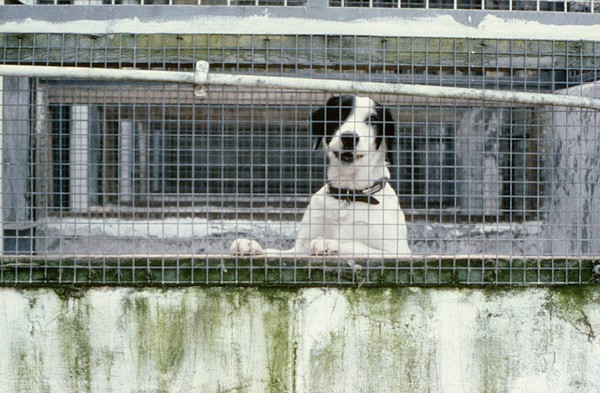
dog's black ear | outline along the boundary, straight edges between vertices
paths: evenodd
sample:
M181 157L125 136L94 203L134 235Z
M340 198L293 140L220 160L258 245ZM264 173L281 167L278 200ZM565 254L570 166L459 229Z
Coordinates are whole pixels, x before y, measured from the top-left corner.
M322 140L332 132L332 128L336 128L336 124L341 122L339 118L341 110L345 97L341 96L334 96L327 99L325 106L313 112L310 117L309 121L312 134L314 138L313 149L319 149Z
M321 142L325 136L325 108L320 108L312 113L309 119L309 128L314 140L313 145L313 149L319 149Z
M382 122L382 130L386 151L388 162L393 165L394 150L393 152L396 138L396 126L395 121L389 109L388 108L380 107Z
M313 112L310 118L311 133L315 138L315 142L313 146L315 149L319 147L321 141L325 139L327 143L329 138L331 137L340 126L344 120L348 118L354 106L354 96L347 95L345 96L333 96L328 99L324 107Z

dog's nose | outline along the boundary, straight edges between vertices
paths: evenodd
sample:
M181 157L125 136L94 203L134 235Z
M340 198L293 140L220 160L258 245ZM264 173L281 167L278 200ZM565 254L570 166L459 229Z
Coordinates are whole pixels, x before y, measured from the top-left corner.
M343 148L348 150L352 150L358 144L359 136L354 132L345 132L340 135L341 144L342 143Z

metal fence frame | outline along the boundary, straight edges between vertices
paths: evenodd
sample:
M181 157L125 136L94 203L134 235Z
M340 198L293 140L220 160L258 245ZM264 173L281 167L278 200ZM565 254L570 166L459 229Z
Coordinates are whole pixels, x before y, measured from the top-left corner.
M438 255L418 256L385 261L358 260L360 268L337 258L256 258L242 259L219 255L208 256L180 255L174 260L162 255L107 255L100 257L65 255L55 261L32 255L19 257L4 255L0 272L0 285L171 285L194 284L287 285L294 284L317 285L425 285L514 285L579 284L597 281L599 270L596 257L541 255L536 258L525 258L516 256L456 255L451 257ZM522 92L377 83L326 81L296 78L260 77L245 75L222 75L209 72L206 64L201 64L196 72L129 71L95 68L0 66L0 75L97 79L103 75L112 80L158 80L194 84L199 95L203 85L247 83L264 87L295 88L361 93L385 92L391 94L431 97L461 98L490 101L556 105L600 109L599 99ZM82 19L105 22L115 13L123 18L136 17L145 24L155 22L157 13L163 18L187 22L196 17L243 16L250 18L267 14L275 18L312 18L320 20L340 20L350 25L355 20L395 17L407 20L429 17L431 13L421 10L329 8L323 0L309 0L304 8L276 7L240 8L236 7L189 7L189 16L179 7L104 7L68 7L68 11L55 7L6 7L0 31L30 31L35 23L24 21L26 17L35 21L58 22L61 28ZM571 25L593 27L597 20L594 15L539 14L501 11L494 14L500 18L517 18L525 24L535 21L548 26L558 25L567 28ZM465 26L477 26L487 15L481 12L443 11ZM526 32L511 32L516 36L524 36Z
M224 74L208 72L210 65L205 61L197 61L195 72L106 69L67 67L0 65L0 76L60 78L91 80L163 82L191 84L194 86L194 94L201 98L205 95L204 87L209 85L293 89L299 89L313 91L332 91L351 94L376 94L472 100L503 103L513 103L537 105L552 105L600 110L600 99L563 95L483 89L422 85L394 84L370 82L341 81L324 79Z
M163 256L142 255L127 257L120 255L86 258L64 255L59 262L48 261L45 257L26 256L22 257L5 257L0 272L2 284L35 284L40 282L61 284L87 285L104 284L131 285L232 284L285 285L301 283L317 285L442 285L503 285L510 284L531 285L594 282L600 272L595 258L585 259L560 256L542 256L535 260L509 256L499 256L494 260L482 255L409 257L386 261L356 260L357 265L347 264L338 258L252 258L244 260L218 255L206 258L199 258L192 255L180 255L174 264ZM488 101L559 105L600 110L600 99L594 99L546 94L422 86L409 86L308 79L258 77L245 75L209 74L207 62L199 61L195 73L129 70L99 70L78 68L0 65L0 75L6 76L149 81L186 83L193 84L199 93L205 85L243 84L250 86L342 91L352 93L384 92L391 94L454 98L484 99Z

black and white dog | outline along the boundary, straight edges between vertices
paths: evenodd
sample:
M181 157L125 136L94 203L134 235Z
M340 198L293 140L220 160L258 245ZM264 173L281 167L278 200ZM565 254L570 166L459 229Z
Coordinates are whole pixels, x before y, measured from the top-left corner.
M386 165L386 158L396 131L395 123L389 111L377 102L365 97L342 96L329 98L324 107L313 112L310 118L310 127L316 139L315 147L323 146L329 161L326 184L314 194L300 224L295 245L292 249L283 251L263 248L254 240L236 239L231 246L230 253L237 255L274 255L297 254L325 256L334 255L364 257L392 257L410 254L405 219L395 192L388 182L390 173Z

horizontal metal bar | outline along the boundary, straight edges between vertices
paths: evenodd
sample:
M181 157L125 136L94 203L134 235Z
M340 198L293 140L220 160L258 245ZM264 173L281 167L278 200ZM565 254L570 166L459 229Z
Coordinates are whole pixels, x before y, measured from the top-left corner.
M2 65L0 65L0 75L5 76L26 77L49 78L79 79L88 80L130 81L166 82L169 83L195 83L195 74L191 72L162 71L152 70L126 69L108 69L76 67L46 66L3 65Z
M364 94L383 94L437 98L464 99L494 102L540 105L552 105L600 110L600 99L544 93L535 93L439 86L348 81L305 78L208 73L204 83L208 85L236 86L287 89L296 89L316 91L333 91L341 93ZM197 85L199 79L196 72L164 71L124 69L110 69L46 66L0 65L0 75L8 76L120 81L139 81L173 83L183 83Z

